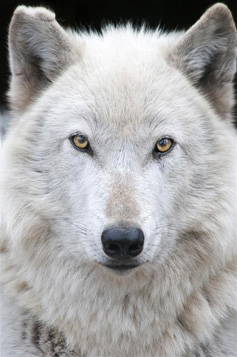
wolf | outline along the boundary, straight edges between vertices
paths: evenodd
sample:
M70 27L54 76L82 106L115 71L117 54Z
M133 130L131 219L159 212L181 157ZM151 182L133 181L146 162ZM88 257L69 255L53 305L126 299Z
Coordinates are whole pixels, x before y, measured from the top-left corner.
M230 11L223 3L212 5L188 31L166 33L159 30L150 30L145 26L134 28L132 24L106 26L101 33L65 29L56 21L54 12L45 8L20 6L15 10L9 29L9 57L11 73L9 96L12 119L2 146L1 222L1 357L61 356L98 357L231 357L237 356L236 333L236 137L233 122L234 91L233 81L236 70L236 28Z

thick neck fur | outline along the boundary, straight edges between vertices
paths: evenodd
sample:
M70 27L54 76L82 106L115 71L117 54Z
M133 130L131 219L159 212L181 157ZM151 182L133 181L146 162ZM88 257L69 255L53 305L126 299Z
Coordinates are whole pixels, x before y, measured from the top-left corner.
M80 351L88 356L167 356L184 356L187 351L192 351L199 345L211 339L222 320L233 306L235 300L234 259L231 254L225 254L225 248L218 245L216 237L212 239L211 235L190 232L179 241L175 250L163 266L153 265L153 273L150 266L125 277L109 275L102 267L90 267L86 264L76 267L75 262L60 255L60 246L52 248L49 243L49 237L45 237L44 244L48 244L48 254L43 256L40 252L40 243L36 253L24 252L28 264L19 266L16 257L12 260L14 253L9 248L1 249L6 260L4 277L6 289L22 307L31 311L31 315L40 317L40 326L54 326L66 336L69 356L71 348L75 350L74 356ZM55 267L60 265L64 267L55 271ZM46 273L47 277L42 284L42 278ZM18 250L18 260L23 252ZM21 281L20 276L26 278Z

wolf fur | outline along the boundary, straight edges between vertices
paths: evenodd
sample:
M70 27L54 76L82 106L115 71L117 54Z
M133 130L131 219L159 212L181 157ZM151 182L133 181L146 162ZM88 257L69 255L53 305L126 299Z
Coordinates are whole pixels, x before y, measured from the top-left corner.
M231 357L236 356L236 190L236 143L232 111L234 103L233 80L236 69L236 29L230 12L224 4L216 4L206 11L199 21L186 32L163 33L159 30L135 29L131 26L109 26L100 33L65 30L58 24L53 13L45 8L18 7L13 16L9 31L9 49L11 76L9 95L13 119L3 144L2 154L1 285L1 357L59 356L102 357ZM143 251L137 259L138 267L123 274L116 273L105 266L109 259L102 250L101 235L105 228L124 223L139 227L144 232L145 242ZM171 136L177 143L172 151L158 159L152 153L157 141L164 136ZM76 132L87 136L93 150L93 156L75 149L68 138Z
M10 118L8 112L4 110L2 110L2 112L0 108L0 127L1 141L2 143L3 138L5 135L10 122Z

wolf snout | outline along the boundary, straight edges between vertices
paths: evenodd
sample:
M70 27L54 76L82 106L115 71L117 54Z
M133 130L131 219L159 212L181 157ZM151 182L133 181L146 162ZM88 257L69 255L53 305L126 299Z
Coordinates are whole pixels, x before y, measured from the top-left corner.
M144 243L144 235L142 230L136 227L112 227L105 230L102 234L102 241L103 249L107 256L116 260L136 257L142 252Z

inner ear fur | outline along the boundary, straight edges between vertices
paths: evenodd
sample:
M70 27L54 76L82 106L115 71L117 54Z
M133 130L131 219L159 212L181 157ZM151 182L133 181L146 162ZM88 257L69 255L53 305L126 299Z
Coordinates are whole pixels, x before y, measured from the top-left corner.
M216 4L207 10L197 23L192 26L183 36L176 46L170 53L169 58L173 65L180 70L189 78L193 85L199 88L204 93L218 113L223 117L230 117L234 103L234 93L233 82L236 70L237 37L236 28L230 10L223 4Z
M20 112L24 111L39 93L43 89L51 82L66 68L78 60L79 54L72 41L69 35L58 23L55 19L55 14L47 9L40 7L36 8L20 6L14 12L10 25L9 32L9 56L11 75L10 89L8 94L11 108Z

